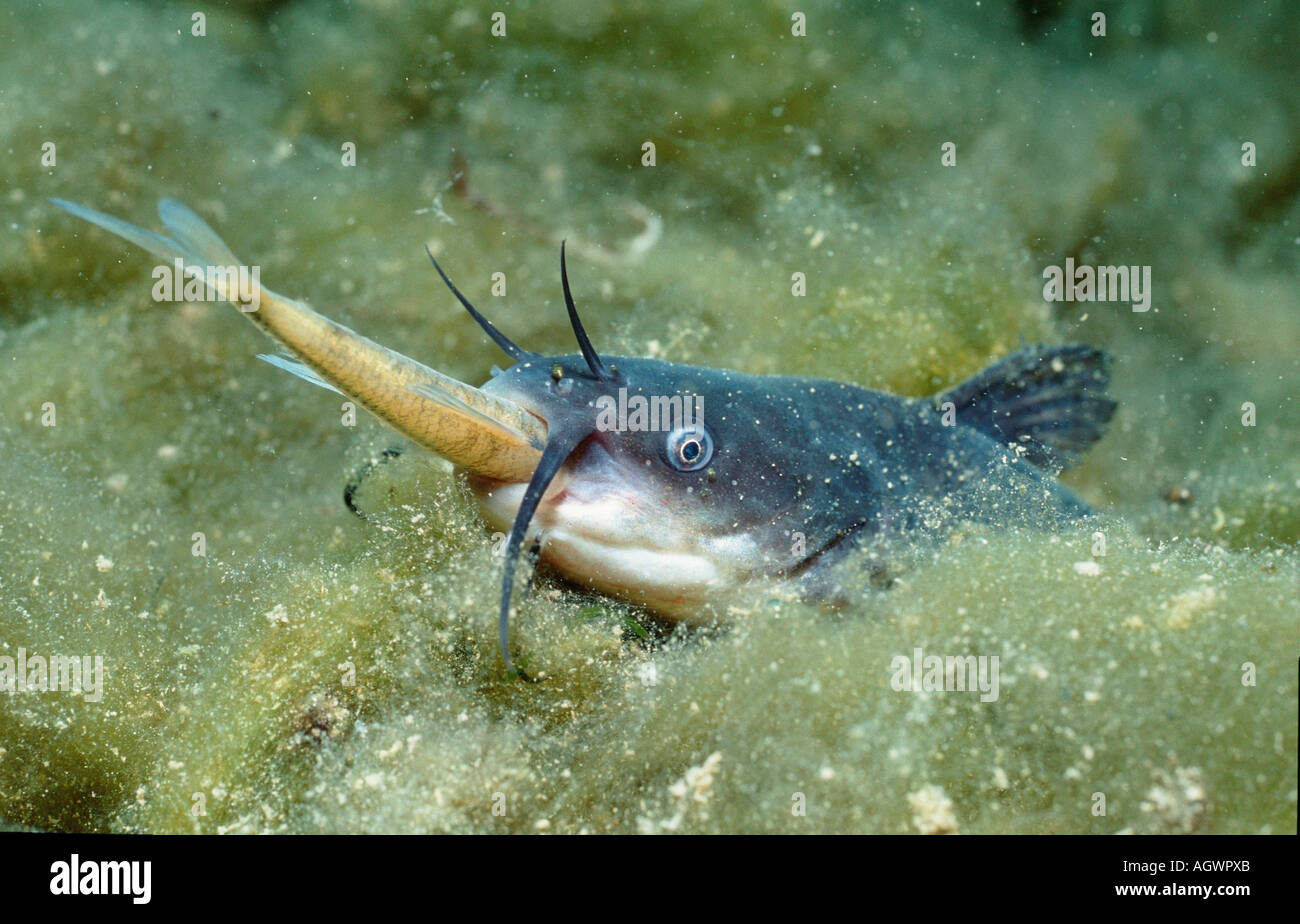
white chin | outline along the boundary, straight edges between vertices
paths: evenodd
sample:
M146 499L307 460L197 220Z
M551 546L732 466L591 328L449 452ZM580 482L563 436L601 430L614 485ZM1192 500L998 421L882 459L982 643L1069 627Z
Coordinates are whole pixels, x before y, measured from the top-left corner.
M547 493L529 527L525 546L539 531L543 534L542 559L571 581L615 597L643 605L670 619L684 619L700 612L705 605L716 600L735 584L736 576L718 562L735 563L748 540L706 540L702 546L690 548L664 548L654 543L677 533L663 518L665 509L647 510L629 496L610 491L588 501L567 494L558 477ZM485 517L492 527L508 533L527 486L523 484L508 484L474 490Z

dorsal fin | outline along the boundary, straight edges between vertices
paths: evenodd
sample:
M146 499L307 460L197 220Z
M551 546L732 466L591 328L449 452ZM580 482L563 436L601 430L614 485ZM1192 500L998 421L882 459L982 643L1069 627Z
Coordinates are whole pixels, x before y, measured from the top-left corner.
M1030 346L1014 352L965 381L933 398L936 409L942 410L946 401L954 404L956 420L998 440L1019 446L1027 462L1053 472L1071 468L1085 450L1100 438L1117 405L1105 395L1109 379L1107 353L1080 343L1057 346Z

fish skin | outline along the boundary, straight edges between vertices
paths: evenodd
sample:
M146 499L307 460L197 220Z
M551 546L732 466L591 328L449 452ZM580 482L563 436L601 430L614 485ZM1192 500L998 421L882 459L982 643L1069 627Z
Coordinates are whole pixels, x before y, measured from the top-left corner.
M503 477L528 477L538 460L546 432L543 424L518 409L499 406L484 407L484 397L476 390L395 351L381 345L314 311L306 303L279 295L259 283L251 306L240 304L238 294L219 284L211 294L216 300L232 302L246 317L279 343L327 386L345 395L418 444L455 461L473 463ZM206 268L238 265L234 253L201 217L174 199L161 199L157 210L171 237L147 230L110 215L60 199L52 199L55 205L168 261L180 260L188 272L202 273Z
M1067 345L1021 349L952 389L928 399L914 399L821 378L758 375L630 357L609 357L629 395L702 395L704 423L715 442L711 464L697 472L680 472L668 464L662 432L605 432L589 436L638 486L667 529L690 530L695 547L707 548L698 538L748 537L751 548L726 547L733 560L717 563L718 580L712 585L673 588L624 587L601 575L599 561L579 565L543 545L542 557L577 582L647 606L670 618L687 618L730 585L758 580L791 582L802 597L841 597L843 588L828 572L866 546L885 549L935 539L963 522L1055 530L1091 512L1087 504L1053 477L1063 459L1073 460L1102 433L1116 406L1104 394L1108 379L1106 354L1087 346ZM589 412L600 395L615 395L617 388L586 373L582 356L568 355L515 364L484 386L546 419ZM568 486L590 476L581 444L564 471ZM512 510L487 504L487 517L504 529ZM544 505L538 512L542 531L554 533L555 512ZM558 395L552 369L558 365L570 382L568 393ZM481 501L497 487L488 481L470 479ZM1014 392L1012 413L998 413L996 401ZM945 425L944 401L953 399L952 426ZM1021 433L1016 422L1045 414Z
M599 357L587 338L572 301L561 251L561 274L571 322L584 353L547 357L527 352L507 340L451 287L479 324L518 361L477 390L366 339L297 302L261 288L258 308L240 308L300 360L276 360L280 368L353 397L395 429L451 459L465 473L489 523L510 531L515 553L528 530L545 535L540 555L567 578L679 620L718 610L729 592L756 583L786 587L807 598L842 603L847 593L835 570L858 550L895 551L943 536L962 523L1056 529L1091 512L1084 501L1054 479L1101 436L1116 407L1106 395L1108 357L1089 346L1026 347L931 399L913 399L820 378L758 375L631 357ZM690 472L671 465L664 431L599 429L596 402L625 388L628 397L700 396L713 448L708 464ZM197 267L233 264L234 254L200 217L173 199L158 208L170 238L82 206L54 199L58 206L162 257ZM514 557L509 559L503 582L500 636L508 667L507 626ZM531 518L516 516L531 479L541 500ZM549 452L555 465L541 482Z

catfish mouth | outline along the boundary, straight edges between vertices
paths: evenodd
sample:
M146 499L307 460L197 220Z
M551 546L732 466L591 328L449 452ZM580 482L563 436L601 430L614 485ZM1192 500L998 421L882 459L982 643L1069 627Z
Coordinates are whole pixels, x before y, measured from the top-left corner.
M594 523L598 512L603 510L606 521L622 519L644 507L644 494L630 488L630 472L616 462L607 434L597 431L587 436L573 451L552 479L539 505L533 521L536 529L550 537L552 529L556 526L554 512L559 509L589 511L582 519ZM528 480L502 479L489 473L463 468L469 485L481 504L485 517L494 528L509 529L520 505ZM592 537L610 543L617 543L619 537L615 530L607 529Z
M280 296L258 285L255 310L244 314L280 343L285 356L262 356L275 366L355 401L411 440L471 474L481 496L501 499L485 507L500 526L514 509L506 546L498 625L501 650L508 670L513 668L508 647L508 622L513 579L525 535L544 498L561 498L547 503L542 516L562 525L566 520L553 516L554 509L568 509L578 498L565 493L587 484L569 478L576 466L608 474L618 469L616 453L595 439L583 405L549 400L545 376L548 358L517 346L485 318L455 287L426 246L429 259L447 287L483 330L525 372L542 373L534 386L506 382L477 389L373 342L315 312L304 303ZM207 291L242 308L246 297L230 288L229 279L204 272L209 267L242 265L213 229L196 214L172 199L159 202L159 215L171 236L149 231L109 215L57 199L55 205L185 269L188 277L202 277ZM592 379L610 386L625 381L614 366L607 366L592 346L574 306L562 243L560 265L564 299L571 324ZM636 510L635 487L653 488L644 472L622 481L632 487L613 492L613 504ZM600 480L608 492L618 481L611 475ZM600 542L611 542L613 530L598 535ZM611 503L607 495L586 505ZM550 369L557 383L563 377Z
M509 622L516 570L527 537L543 530L547 538L542 554L563 572L594 588L622 596L640 587L639 597L662 611L685 600L684 586L695 590L717 584L718 554L698 555L699 532L674 527L689 526L690 516L673 518L650 466L636 466L620 452L612 433L598 433L587 404L575 395L565 401L559 388L565 374L562 365L518 346L486 319L451 282L429 250L428 255L443 282L489 337L516 362L515 368L529 378L498 376L478 390L457 382L422 384L412 389L439 404L438 413L459 425L436 450L468 473L487 520L501 530L510 525L506 536L498 622L498 640L507 669L514 672L509 646ZM582 324L571 293L562 243L560 272L566 311L592 381L608 387L625 384L624 374L598 356ZM540 374L548 367L555 384L554 395ZM665 590L672 599L658 601Z
M645 606L674 621L700 612L717 594L738 581L734 566L748 559L754 542L747 536L717 536L701 530L688 511L678 514L660 486L645 475L645 467L618 452L615 433L597 431L584 438L556 474L531 518L524 544L540 538L540 558L570 581L613 597ZM468 481L486 521L495 529L507 532L516 518L527 485L510 483L467 472Z

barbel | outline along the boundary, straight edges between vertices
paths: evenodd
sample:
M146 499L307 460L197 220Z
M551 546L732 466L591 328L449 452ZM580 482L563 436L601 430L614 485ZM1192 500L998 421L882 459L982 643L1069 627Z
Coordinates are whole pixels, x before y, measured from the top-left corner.
M465 475L489 524L508 531L498 613L499 643L507 670L514 671L508 632L516 567L526 540L538 546L541 558L570 580L677 620L700 616L736 589L759 583L830 603L852 592L841 567L859 551L912 545L942 536L963 522L1055 529L1091 512L1085 502L1054 478L1101 437L1117 406L1107 397L1108 357L1099 349L1079 344L1023 347L949 390L918 400L816 377L767 376L597 353L579 318L561 245L561 287L579 353L545 357L516 345L470 303L429 253L438 275L482 329L515 362L479 388L459 382L331 321L304 304L260 287L241 294L217 268L239 266L233 252L199 216L173 199L158 206L169 237L57 198L57 206L181 266L218 298L233 302L292 355L260 357L312 383L344 394L418 444L452 461Z

